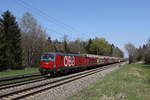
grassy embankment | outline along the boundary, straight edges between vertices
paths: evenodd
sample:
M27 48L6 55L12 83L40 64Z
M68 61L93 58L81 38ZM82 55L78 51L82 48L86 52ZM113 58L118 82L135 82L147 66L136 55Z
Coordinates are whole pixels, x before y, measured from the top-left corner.
M7 70L0 72L0 77L5 76L14 75L18 74L22 74L29 73L38 72L38 68L24 68L26 69L14 70Z
M130 65L126 65L123 67L111 73L100 79L95 83L84 89L73 96L68 98L68 100L150 100L150 65L138 64L132 64Z

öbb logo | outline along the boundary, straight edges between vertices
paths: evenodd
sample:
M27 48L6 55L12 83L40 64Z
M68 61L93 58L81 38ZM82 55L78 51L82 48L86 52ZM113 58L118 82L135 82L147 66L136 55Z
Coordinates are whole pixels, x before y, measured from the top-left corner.
M64 66L74 66L75 64L75 57L73 56L65 56L64 59Z

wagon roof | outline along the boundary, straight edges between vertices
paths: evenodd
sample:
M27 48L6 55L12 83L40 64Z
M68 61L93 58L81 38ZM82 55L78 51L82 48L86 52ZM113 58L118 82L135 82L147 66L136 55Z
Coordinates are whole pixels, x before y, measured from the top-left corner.
M101 58L112 58L117 59L119 57L114 57L104 56L91 54L76 54L70 53L56 52L46 52L43 54L49 54L60 55L73 56L83 56L90 57L94 57L98 58L96 57Z
M84 54L76 54L68 53L56 52L46 52L43 54L49 54L60 55L73 56L87 56Z

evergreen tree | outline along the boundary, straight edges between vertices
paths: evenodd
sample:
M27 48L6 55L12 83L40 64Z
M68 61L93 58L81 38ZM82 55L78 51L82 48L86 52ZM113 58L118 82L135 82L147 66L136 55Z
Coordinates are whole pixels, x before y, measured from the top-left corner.
M64 52L69 53L70 52L70 48L67 42L68 38L67 40L68 36L66 35L64 35L63 38Z
M2 70L6 69L6 59L7 61L6 56L6 51L5 53L6 49L6 43L7 43L5 34L2 27L2 25L0 22L0 70Z
M64 51L67 53L71 52L70 51L70 49L66 40L64 40Z
M51 43L52 43L51 37L48 37L48 42Z
M92 39L90 38L86 47L86 49L87 53L91 53L90 50L91 45L92 43Z
M111 44L110 56L114 56L115 48L114 44Z
M16 68L20 68L22 65L22 55L21 40L21 33L15 18L11 13L10 11L6 11L2 16L2 20L1 18L0 22L2 25L3 30L6 37L6 41L7 41L6 45L6 49L5 54L6 52L7 65L8 67L13 69Z

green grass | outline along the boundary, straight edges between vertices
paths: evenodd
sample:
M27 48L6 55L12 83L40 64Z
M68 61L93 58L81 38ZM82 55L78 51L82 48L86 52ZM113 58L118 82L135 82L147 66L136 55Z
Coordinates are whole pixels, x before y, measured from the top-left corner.
M150 100L150 65L138 64L132 64L130 65L126 65L123 67L111 73L100 79L95 83L84 89L73 96L68 98L68 100Z
M18 74L22 74L29 73L38 72L38 68L24 68L26 69L14 70L9 70L11 69L0 72L0 77L5 76L14 75Z

